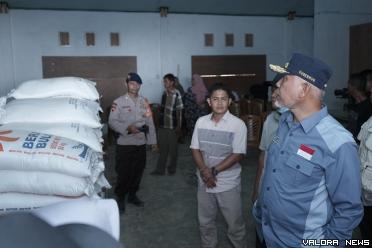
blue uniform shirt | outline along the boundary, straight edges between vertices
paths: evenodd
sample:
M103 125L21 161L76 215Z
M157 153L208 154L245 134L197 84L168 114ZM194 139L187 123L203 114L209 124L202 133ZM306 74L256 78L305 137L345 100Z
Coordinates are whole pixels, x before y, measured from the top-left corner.
M327 108L323 108L300 122L295 122L291 112L284 113L280 120L279 128L269 148L260 196L255 205L253 212L258 222L268 247L302 247L302 239L337 239L342 240L351 238L352 231L359 223L363 215L363 208L361 200L360 163L356 145L351 134L342 127L335 119L328 115Z

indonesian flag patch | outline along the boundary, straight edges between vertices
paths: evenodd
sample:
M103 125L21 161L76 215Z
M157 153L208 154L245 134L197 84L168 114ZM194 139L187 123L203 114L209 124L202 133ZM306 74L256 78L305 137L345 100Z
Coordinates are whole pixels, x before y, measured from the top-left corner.
M298 155L308 160L311 160L312 157L315 152L315 150L305 145L301 144L297 152L297 156Z

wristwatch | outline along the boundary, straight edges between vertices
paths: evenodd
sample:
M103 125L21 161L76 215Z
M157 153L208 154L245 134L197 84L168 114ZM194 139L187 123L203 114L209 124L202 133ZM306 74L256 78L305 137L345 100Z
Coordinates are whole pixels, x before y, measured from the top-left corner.
M219 172L216 168L217 167L213 167L212 166L211 171L213 175L213 176L217 176Z

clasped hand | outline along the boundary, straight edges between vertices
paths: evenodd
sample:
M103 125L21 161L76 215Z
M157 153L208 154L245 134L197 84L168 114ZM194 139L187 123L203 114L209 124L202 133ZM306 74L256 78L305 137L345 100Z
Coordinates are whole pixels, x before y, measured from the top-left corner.
M208 188L212 188L216 187L216 183L217 179L216 178L213 174L211 168L205 167L204 169L200 170L201 175L202 179Z

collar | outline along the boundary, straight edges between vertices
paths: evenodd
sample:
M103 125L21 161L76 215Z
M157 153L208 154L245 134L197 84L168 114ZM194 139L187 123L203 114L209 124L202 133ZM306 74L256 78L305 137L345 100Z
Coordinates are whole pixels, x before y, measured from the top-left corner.
M223 116L221 119L221 120L226 121L230 118L232 114L228 111L230 110L227 110L227 111ZM212 115L214 113L209 114L209 118L212 122L213 120L212 119Z
M173 95L177 93L177 90L178 89L174 88L168 93L168 92L166 89L165 91L167 95L172 94Z
M327 106L323 105L321 109L318 111L312 114L306 118L301 121L300 124L302 127L305 133L307 133L315 126L324 118L328 115L328 113ZM287 122L288 126L291 126L293 122L293 116L292 112L288 111L288 113L284 113L287 115L284 117L284 121Z
M276 121L279 122L280 119L282 114L280 113L276 110L274 110L273 116Z
M131 98L128 93L125 93L124 95L125 99L128 99L126 100L130 99L134 102L135 102L134 99ZM140 100L140 96L138 93L136 100L137 102L139 98Z

